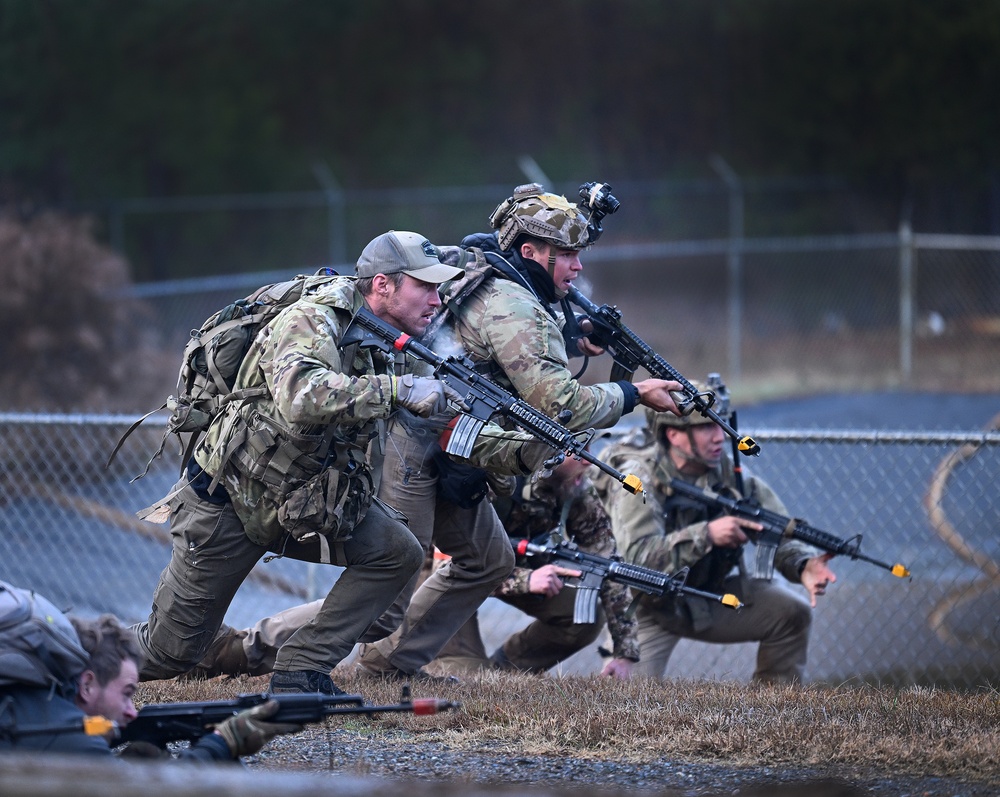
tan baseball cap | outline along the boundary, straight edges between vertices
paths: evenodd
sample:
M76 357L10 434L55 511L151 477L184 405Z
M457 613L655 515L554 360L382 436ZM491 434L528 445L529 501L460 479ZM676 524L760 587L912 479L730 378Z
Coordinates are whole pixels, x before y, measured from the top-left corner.
M441 283L463 277L464 269L447 265L441 262L439 249L423 236L417 233L405 231L390 231L375 238L365 248L356 264L356 273L358 277L372 277L379 273L386 274L404 272L410 276L427 283Z

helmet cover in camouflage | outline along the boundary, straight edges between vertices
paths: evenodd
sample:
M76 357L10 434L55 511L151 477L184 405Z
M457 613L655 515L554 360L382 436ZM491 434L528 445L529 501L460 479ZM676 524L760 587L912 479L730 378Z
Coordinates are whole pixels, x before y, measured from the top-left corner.
M491 215L489 221L498 234L500 248L505 251L512 246L519 235L525 234L564 249L583 249L589 244L588 219L575 203L571 203L563 196L543 192L543 187L535 182L516 187L513 195L500 204Z

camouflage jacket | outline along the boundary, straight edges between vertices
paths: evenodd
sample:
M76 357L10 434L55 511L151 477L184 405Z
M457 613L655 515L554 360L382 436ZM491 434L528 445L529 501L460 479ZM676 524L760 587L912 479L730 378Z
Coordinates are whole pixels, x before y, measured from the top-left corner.
M282 535L275 513L288 492L326 467L368 467L368 444L381 430L391 410L391 363L365 349L342 350L338 344L351 318L364 299L355 291L355 278L343 277L321 286L316 292L288 307L258 334L239 371L235 389L255 390L258 395L229 403L215 420L195 454L196 461L209 474L220 478L251 541L266 545Z
M617 553L609 518L592 483L585 478L578 486L563 487L549 479L542 478L533 483L528 482L509 499L497 502L499 513L509 536L513 539L532 539L550 532L559 526L565 502L571 502L563 532L567 538L577 543L581 550L609 558ZM599 592L613 642L613 656L638 661L637 622L626 613L632 599L630 592L624 585L606 581ZM516 567L512 574L494 593L498 597L529 594L528 583L532 570L526 567ZM509 501L509 510L503 505Z
M742 569L742 549L714 548L708 538L707 526L718 514L707 516L704 506L674 501L667 493L667 486L673 477L682 478L703 489L736 491L732 464L725 456L720 467L694 480L679 474L664 446L652 441L646 429L640 429L630 437L604 450L602 457L615 468L638 475L652 499L642 502L616 488L617 484L603 474L598 478L598 487L611 521L617 543L626 561L671 574L689 566L688 586L718 593L724 580L735 567ZM791 582L798 583L801 569L807 559L820 554L815 548L794 540L785 540L778 548L775 558L775 568ZM768 484L744 471L744 490L771 511L787 514L784 505ZM697 627L705 627L708 609L702 598L681 598ZM666 611L674 611L673 601L644 595L639 598L644 605Z
M567 409L572 417L565 425L572 429L611 427L619 421L625 408L625 398L621 386L613 382L587 386L573 378L561 330L562 316L552 315L529 289L511 280L491 274L458 304L444 300L453 318L435 337L434 349L441 352L449 343L443 338L450 332L474 362L484 364L491 378L525 401L553 418Z

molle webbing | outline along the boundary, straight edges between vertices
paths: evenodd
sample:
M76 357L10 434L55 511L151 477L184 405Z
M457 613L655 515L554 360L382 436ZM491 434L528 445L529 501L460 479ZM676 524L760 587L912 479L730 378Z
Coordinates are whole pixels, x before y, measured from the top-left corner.
M236 432L231 442L241 438L240 443L234 446L231 455L234 466L247 477L260 481L282 494L292 487L314 476L324 465L328 457L335 430L332 426L326 434L306 435L296 434L280 426L257 412L253 412L242 433Z

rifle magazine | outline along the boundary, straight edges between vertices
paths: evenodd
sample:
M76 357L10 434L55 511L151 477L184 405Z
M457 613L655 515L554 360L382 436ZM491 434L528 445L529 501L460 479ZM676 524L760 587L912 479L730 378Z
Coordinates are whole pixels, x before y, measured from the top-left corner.
M460 414L455 424L445 449L448 454L468 459L472 454L474 443L486 422L467 414Z
M591 587L578 587L577 590L574 603L574 624L592 624L596 622L597 610L597 605L599 594L599 590Z

